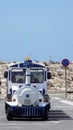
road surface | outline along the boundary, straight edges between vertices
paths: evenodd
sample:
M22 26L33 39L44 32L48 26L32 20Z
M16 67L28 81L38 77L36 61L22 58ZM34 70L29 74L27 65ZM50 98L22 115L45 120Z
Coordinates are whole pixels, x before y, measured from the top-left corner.
M10 121L7 121L4 109L4 100L0 100L0 130L73 130L73 102L68 100L64 99L58 95L52 94L50 94L51 100L51 108L49 113L48 114L48 121L43 121L40 119L34 119L30 120L26 119L28 120L22 119L18 119Z

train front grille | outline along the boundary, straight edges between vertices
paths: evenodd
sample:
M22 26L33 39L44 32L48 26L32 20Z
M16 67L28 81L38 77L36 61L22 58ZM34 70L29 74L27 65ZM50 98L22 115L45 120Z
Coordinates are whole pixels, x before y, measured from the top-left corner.
M28 106L24 106L20 107L13 107L13 115L16 116L21 116L19 117L24 116L22 117L26 116L24 117L32 116L36 116L34 117L41 116L42 116L44 111L44 109L45 108L41 107L36 106L38 107L31 106L27 107Z

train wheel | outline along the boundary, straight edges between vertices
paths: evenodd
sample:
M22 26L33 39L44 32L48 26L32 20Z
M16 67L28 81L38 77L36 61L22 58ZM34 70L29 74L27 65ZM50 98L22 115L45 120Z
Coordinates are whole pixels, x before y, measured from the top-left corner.
M43 120L46 121L48 120L48 109L46 109L43 116Z
M9 107L7 110L7 112L6 116L8 121L12 120L12 114Z

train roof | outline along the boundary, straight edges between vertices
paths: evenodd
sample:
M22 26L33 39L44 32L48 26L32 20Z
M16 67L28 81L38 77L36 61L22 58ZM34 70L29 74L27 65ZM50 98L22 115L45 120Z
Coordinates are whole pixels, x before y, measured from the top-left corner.
M42 63L32 62L32 60L25 60L25 61L21 63L17 63L13 65L10 66L10 68L17 68L15 67L20 68L27 67L25 68L35 67L36 68L37 67L41 68L45 68L45 65L40 64Z

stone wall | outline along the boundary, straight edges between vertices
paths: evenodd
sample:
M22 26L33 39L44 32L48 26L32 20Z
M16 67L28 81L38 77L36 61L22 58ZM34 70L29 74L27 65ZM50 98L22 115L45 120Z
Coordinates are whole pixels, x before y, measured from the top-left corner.
M49 80L49 86L48 87L56 89L65 90L65 68L61 65L63 64L57 63L55 63L51 64L53 63L48 63L48 66L50 71L52 75L52 79ZM67 87L68 91L71 90L73 90L73 64L70 64L67 68L66 73L67 71Z

